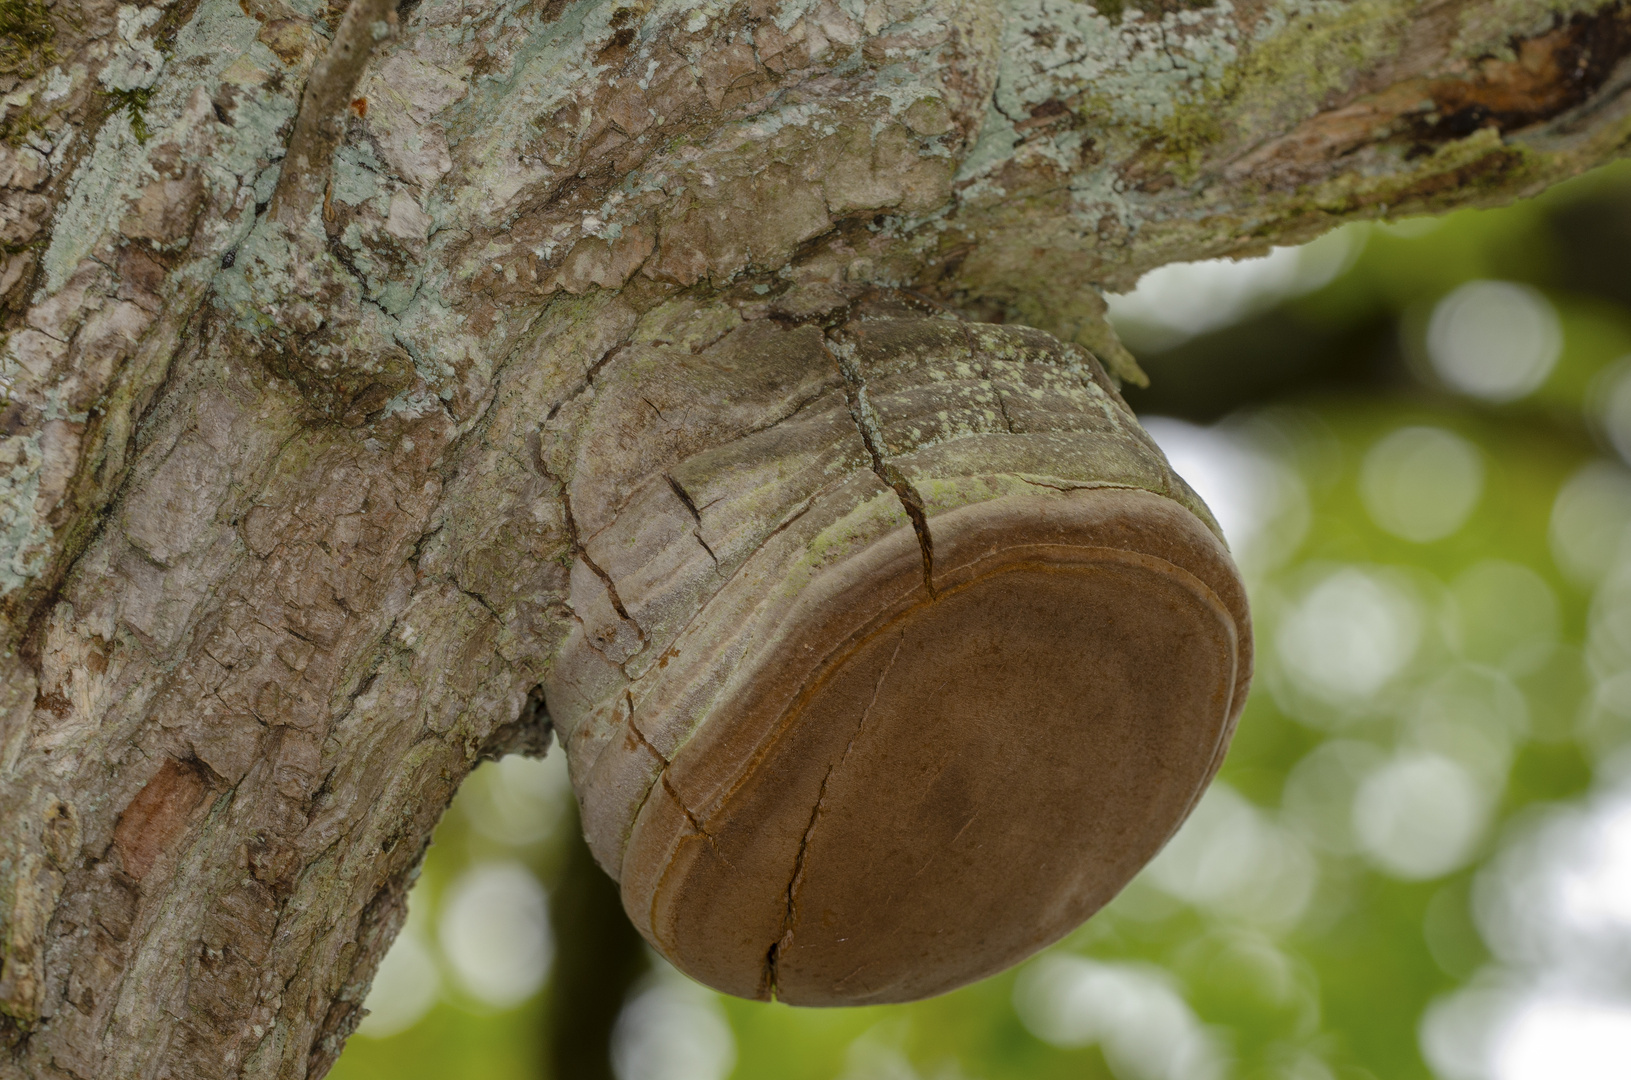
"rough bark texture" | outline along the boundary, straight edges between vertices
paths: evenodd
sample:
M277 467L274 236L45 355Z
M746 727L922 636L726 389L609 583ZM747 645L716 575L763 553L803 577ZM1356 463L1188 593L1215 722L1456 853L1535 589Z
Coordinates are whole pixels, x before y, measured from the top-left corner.
M4 402L0 420L0 1075L32 1077L321 1076L351 1029L431 829L461 779L481 756L543 742L537 689L576 624L570 581L581 543L542 451L548 421L594 390L602 365L641 340L695 353L738 324L803 316L877 286L906 286L986 321L1022 321L1094 351L1124 379L1136 372L1104 324L1096 285L1123 287L1152 265L1307 238L1343 220L1500 202L1625 152L1631 133L1631 5L1590 0L1098 0L413 1L369 26L370 58L349 91L341 5L314 0L180 0L148 6L9 0L0 8ZM279 169L304 130L310 169L282 181ZM345 101L340 126L300 104Z

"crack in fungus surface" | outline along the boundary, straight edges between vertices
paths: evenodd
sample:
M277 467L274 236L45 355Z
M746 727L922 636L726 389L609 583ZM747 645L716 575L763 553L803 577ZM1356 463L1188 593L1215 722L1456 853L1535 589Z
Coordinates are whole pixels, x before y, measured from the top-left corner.
M830 765L821 782L809 821L801 837L787 889L782 934L768 949L766 954L765 981L770 993L774 996L781 947L791 942L797 915L798 890L803 880L808 847L822 812L829 784L835 773L843 766L865 728L866 722L881 693L882 687L891 673L903 647L905 633L903 629L895 649L876 682L872 696L857 722L856 727L838 760Z
M671 798L680 809L695 832L703 837L727 866L731 865L719 845L717 840L707 829L702 821L682 798L670 779L665 769L660 775L660 782Z
M708 555L717 568L719 558L701 535L701 520L699 511L692 498L682 485L670 475L665 473L664 476L673 491L690 513L694 522L693 536Z
M609 602L618 616L634 628L641 641L645 641L644 631L629 614L618 594L615 583L609 574L593 560L580 540L579 532L571 507L570 493L564 486L561 494L564 522L567 529L569 541L575 554L601 581L607 590Z
M935 598L933 542L922 497L915 487L900 469L886 459L887 445L867 395L867 388L858 368L843 342L835 344L823 339L823 345L834 359L845 382L851 417L871 459L873 471L883 483L895 492L916 534L920 548L925 588L931 598Z

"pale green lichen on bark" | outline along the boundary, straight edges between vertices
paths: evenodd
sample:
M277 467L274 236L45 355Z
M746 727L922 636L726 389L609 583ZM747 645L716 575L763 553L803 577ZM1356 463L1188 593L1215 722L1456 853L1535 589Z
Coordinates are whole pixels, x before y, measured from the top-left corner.
M138 139L129 109L122 108L98 131L95 149L74 177L73 186L54 227L43 265L45 272L44 289L47 295L59 291L77 265L113 227L140 185L157 177L149 165L143 140ZM177 34L168 68L187 73L181 77L159 80L147 89L141 112L142 123L151 133L160 131L182 119L187 97L200 85L215 86L240 57L267 70L282 66L268 48L255 39L260 26L229 0L203 0L193 19ZM262 117L250 112L245 130L234 127L227 143L242 141L246 146L226 149L225 160L266 155L276 145L275 138L285 117Z

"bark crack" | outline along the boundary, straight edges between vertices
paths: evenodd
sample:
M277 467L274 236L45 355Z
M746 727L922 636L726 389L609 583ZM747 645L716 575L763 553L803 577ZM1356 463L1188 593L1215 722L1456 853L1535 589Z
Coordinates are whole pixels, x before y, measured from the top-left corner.
M503 617L481 593L466 588L458 581L456 575L448 575L447 580L457 591L480 605L491 617L502 625L504 621Z
M833 480L823 486L797 506L793 511L761 540L755 550L761 549L773 539L790 528L815 506L816 502L839 484L842 480ZM675 642L681 641L696 622L704 617L706 610L705 606L696 610L673 636ZM721 590L729 585L747 564L747 558L739 558L734 568L727 571Z
M925 588L932 599L936 594L933 578L933 541L921 495L902 471L887 459L887 445L868 396L865 382L847 344L830 342L824 338L823 345L834 359L845 382L850 414L872 461L872 469L881 481L895 492L913 528L919 542Z
M674 787L666 772L670 760L648 740L635 722L635 707L631 691L625 689L624 699L628 712L627 722L629 731L639 745L645 747L662 763L658 781L685 815L692 828L705 839L727 866L731 865L724 855L716 839L707 829ZM630 819L631 823L637 820L655 788L655 784L648 788Z
M638 727L634 720L635 708L632 695L632 691L625 689L624 694L625 703L628 710L628 728L638 744L649 750L662 764L665 769L670 760L652 744Z
M574 401L592 386L598 373L626 347L627 342L620 342L608 350L587 368L583 377L560 401L549 408L544 419L544 424L550 423L564 406Z
M1016 432L1011 418L1006 408L1006 396L999 390L993 387L993 392L997 400L998 408L1006 429L1011 435Z
M822 812L829 784L833 776L844 764L864 730L867 720L881 693L882 687L893 670L904 644L904 629L893 653L876 681L872 695L843 751L823 777L810 818L801 837L786 895L786 903L781 936L767 949L764 978L770 993L774 995L776 989L777 969L781 947L790 942L796 918L798 890L802 883L809 844Z

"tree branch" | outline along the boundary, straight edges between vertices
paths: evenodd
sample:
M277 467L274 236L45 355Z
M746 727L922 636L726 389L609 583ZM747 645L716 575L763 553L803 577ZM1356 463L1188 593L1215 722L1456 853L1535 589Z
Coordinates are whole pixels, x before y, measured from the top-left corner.
M377 42L386 38L397 29L396 0L350 0L328 50L312 68L305 85L287 152L269 208L274 220L291 225L302 221L321 200L329 179L329 166L334 151L343 138L345 114Z

